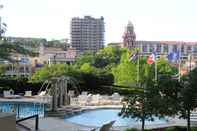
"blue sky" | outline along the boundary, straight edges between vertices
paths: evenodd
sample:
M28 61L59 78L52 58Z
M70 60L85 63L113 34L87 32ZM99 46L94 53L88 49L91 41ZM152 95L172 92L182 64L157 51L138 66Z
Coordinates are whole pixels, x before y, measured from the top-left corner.
M8 27L8 31L6 32L6 36L40 37L43 37L49 39L55 39L70 38L70 22L71 18L77 16L82 17L85 15L90 15L96 17L104 16L106 25L106 30L105 35L106 43L111 42L117 42L122 41L122 37L125 27L129 20L134 24L137 40L167 40L190 41L197 41L197 16L196 14L197 10L196 6L197 2L196 0L0 0L0 4L4 4L4 8L0 10L0 15L2 16L3 22L7 23Z

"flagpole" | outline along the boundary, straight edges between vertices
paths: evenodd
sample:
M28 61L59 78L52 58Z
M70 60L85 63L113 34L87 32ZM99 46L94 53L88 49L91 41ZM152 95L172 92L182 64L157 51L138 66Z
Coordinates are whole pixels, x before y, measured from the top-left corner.
M180 81L181 75L181 50L179 50L179 67L178 71L179 69L179 74L178 81Z
M157 55L155 55L155 83L157 80Z
M140 55L138 51L137 64L137 85L139 82L139 63Z

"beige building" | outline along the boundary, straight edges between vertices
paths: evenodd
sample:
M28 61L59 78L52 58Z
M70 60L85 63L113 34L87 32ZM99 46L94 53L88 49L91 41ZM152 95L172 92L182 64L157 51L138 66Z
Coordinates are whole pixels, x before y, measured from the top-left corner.
M84 18L77 18L79 17L72 18L71 25L71 44L72 48L75 48L79 54L87 51L94 52L95 52L100 49L104 47L104 31L105 33L104 19L103 17L99 18L94 18L90 16L84 16Z
M47 47L41 46L40 49L39 55L39 59L36 61L41 63L44 64L55 64L53 63L60 64L70 64L74 63L77 55L75 50L71 48L70 48L65 51L61 48L57 48Z

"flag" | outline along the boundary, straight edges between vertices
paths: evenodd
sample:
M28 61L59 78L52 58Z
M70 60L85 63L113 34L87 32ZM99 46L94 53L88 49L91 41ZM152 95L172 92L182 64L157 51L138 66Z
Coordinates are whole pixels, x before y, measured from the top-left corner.
M169 63L172 63L174 59L174 53L172 52L168 54L167 57Z
M181 52L178 50L176 53L176 61L179 61L181 57Z
M180 51L175 51L177 52L172 52L167 55L167 58L169 62L170 63L179 61L181 56Z
M152 65L156 60L156 53L155 52L153 53L149 56L147 60L147 64Z
M133 53L129 56L129 61L135 61L138 57L138 51Z

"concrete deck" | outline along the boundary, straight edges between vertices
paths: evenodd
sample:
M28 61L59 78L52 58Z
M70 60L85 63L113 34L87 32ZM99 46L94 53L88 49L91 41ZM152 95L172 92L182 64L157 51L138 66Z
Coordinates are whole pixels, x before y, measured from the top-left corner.
M0 102L18 102L33 103L47 103L47 102L44 97L22 97L18 98L0 98Z
M40 118L39 121L39 131L88 131L95 127L89 127L82 125L75 124L73 123L65 122L64 119L63 119L56 117L47 117L43 118ZM45 101L41 101L42 98L38 97L32 98L21 97L23 98L13 99L0 98L0 102L19 102L36 103L45 103ZM159 125L151 125L144 127L148 129L163 127L176 126L185 126L187 121L174 118L173 119L168 122L170 123ZM104 105L102 106L85 106L81 108L84 109L91 109L108 108L120 108L123 106L121 105ZM32 129L36 128L35 127L35 121L34 119L30 119L32 120L28 120L20 123ZM128 128L133 128L131 127L113 127L113 130L118 131L123 131ZM26 129L19 126L17 126L17 130L20 131L26 131ZM141 129L141 125L135 125L132 127Z
M91 131L89 130L94 128L96 127L90 127L76 124L63 121L65 120L63 119L52 117L47 117L45 118L41 118L39 121L39 131ZM174 123L175 122L171 122L164 124L157 124L146 126L144 127L147 129L161 128L173 126L186 126L186 121L184 120L178 120L178 121ZM35 120L32 119L32 120L25 121L20 124L22 124L32 129L36 128L35 127ZM114 127L113 126L112 131L123 131L128 128L132 128L132 127ZM139 125L137 125L133 126L133 128L137 128L140 129L141 127L140 123Z

